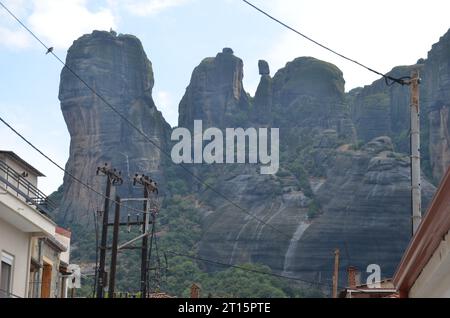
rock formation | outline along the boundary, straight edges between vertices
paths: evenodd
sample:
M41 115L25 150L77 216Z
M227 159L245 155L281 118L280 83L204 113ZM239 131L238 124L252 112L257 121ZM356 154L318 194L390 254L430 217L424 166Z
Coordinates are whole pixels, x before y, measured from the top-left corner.
M129 179L135 172L153 174L158 180L163 178L160 166L162 160L160 152L127 124L65 67L61 74L61 79L59 97L63 114L71 137L70 156L66 166L67 171L99 191L104 192L105 182L104 178L94 176L96 168L106 162L121 170L124 178ZM170 136L170 127L156 108L152 98L152 90L154 82L152 66L146 55L140 42L136 37L129 35L116 35L109 32L94 31L91 35L84 35L73 43L67 54L66 64L121 114L126 117L161 147L165 148ZM57 217L68 222L81 220L92 215L92 211L103 205L99 197L66 175L64 179L64 195ZM124 186L120 190L123 195L132 192L131 187Z
M382 277L391 277L411 236L411 205L409 156L393 152L393 146L389 137L378 137L357 150L347 145L339 147L335 158L328 168L323 183L316 191L316 200L320 203L322 214L310 226L297 244L289 270L295 273L302 273L311 279L330 278L333 267L333 249L340 248L342 277L345 277L345 269L349 266L355 266L364 272L369 264L380 264ZM424 209L427 208L436 188L424 179L422 185L422 202Z
M247 117L249 106L249 100L242 83L243 77L243 61L235 56L230 48L225 48L222 53L218 53L215 58L206 58L194 69L189 86L188 86L179 106L179 126L189 128L193 126L194 120L199 119L203 119L203 127L233 127L236 121L244 122Z
M409 153L409 87L397 85L387 86L383 78L363 88L358 88L346 94L343 74L335 65L309 57L297 58L271 76L268 62L258 62L261 78L254 99L246 93L243 84L243 61L228 47L214 57L204 59L194 70L189 84L179 106L179 126L192 128L195 119L203 119L203 127L280 127L280 171L275 175L260 175L257 165L199 165L191 168L194 173L234 203L199 185L188 190L196 198L203 225L198 251L202 257L233 264L251 261L269 265L275 272L330 283L334 247L340 247L342 270L349 264L364 270L368 264L380 264L383 277L391 276L410 237L410 204ZM139 172L153 174L162 184L169 171L168 163L157 150L124 122L65 68L61 75L60 97L62 110L71 136L70 157L66 167L69 172L98 189L104 189L104 180L94 177L95 167L109 161L127 176ZM153 75L151 66L138 39L132 36L95 31L74 42L67 55L67 65L161 147L166 150L170 145L170 129L152 100ZM424 175L438 180L450 162L449 114L450 100L449 52L450 38L448 33L431 50L426 60L419 60L416 65L396 67L389 74L395 77L408 76L413 68L419 68L422 75L422 159ZM64 183L64 196L58 215L68 223L91 213L90 207L97 207L99 199L66 176ZM424 212L435 190L425 177L422 183ZM124 195L132 193L133 189L125 187L121 190ZM182 176L170 170L171 178Z
M423 119L427 124L429 140L428 149L423 149L429 152L429 158L433 177L438 181L442 178L450 164L450 128L448 124L449 117L450 95L450 29L440 40L438 43L434 44L424 64L423 81L424 92L423 93L423 102L426 106Z
M266 61L261 60L258 62L259 72L260 76L261 74L260 82L257 88L253 102L254 108L251 114L251 120L255 123L260 123L263 125L269 126L272 122L272 112L273 96L272 79L270 75L270 69L268 64Z
M262 176L257 173L256 167L246 166L227 167L223 166L197 168L198 173L215 181L212 186L245 209L245 213L229 202L209 191L202 192L198 195L204 206L204 233L199 246L200 256L228 263L256 262L266 264L279 273L317 280L322 274L325 281L331 274L334 247L339 247L355 256L346 258L343 263L363 268L372 263L380 264L385 275L392 275L410 236L410 214L409 166L408 157L394 152L391 140L387 137L376 138L359 150L353 150L356 134L345 100L344 83L341 71L333 65L313 58L298 58L288 64L271 78L264 63L260 63L261 80L256 93L249 116L256 125L268 125L280 128L280 144L282 152L281 172L272 176ZM424 207L434 193L434 187L424 180ZM180 112L197 106L186 102L186 95L180 106ZM220 82L224 87L232 87L232 77L228 77L228 83ZM189 87L199 87L194 75ZM207 114L197 113L198 118L213 118ZM223 122L209 121L209 125L219 125ZM218 83L217 79L210 79L209 83ZM217 91L219 87L208 87L212 91ZM218 74L213 68L209 74Z
M431 49L426 60L420 58L416 65L396 67L388 74L395 77L409 76L413 69L418 69L421 75L422 81L420 87L421 121L421 143L422 167L428 177L432 178L435 184L439 182L450 163L450 144L448 120L448 109L450 102L450 77L449 73L450 61L450 30ZM409 87L397 85L386 86L383 78L369 85L350 93L349 97L352 111L352 118L357 130L359 139L366 142L377 136L386 135L392 138L397 151L409 152L409 116L410 94Z

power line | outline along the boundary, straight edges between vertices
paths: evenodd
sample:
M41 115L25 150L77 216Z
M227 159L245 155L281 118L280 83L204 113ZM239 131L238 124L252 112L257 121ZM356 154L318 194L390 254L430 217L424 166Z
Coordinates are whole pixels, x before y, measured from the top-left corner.
M284 279L306 283L312 285L319 285L329 287L332 285L318 282L314 282L299 278L286 276L279 274L267 272L262 271L253 269L246 268L238 265L230 264L225 263L213 260L203 258L185 254L172 251L168 250L166 253L178 256L200 261L207 263L218 265L226 267L239 269L245 271L260 274L271 276ZM340 288L346 288L343 286L337 286Z
M51 50L50 53L68 70L90 90L95 95L107 106L131 127L135 130L163 154L171 159L171 155L165 151L155 142L125 116L122 114L113 106L100 94L94 89L70 67ZM259 222L271 228L275 231L289 239L292 238L277 228L267 223L263 220L249 212L238 204L234 202L226 196L204 181L189 169L182 164L179 164L179 166L194 178L198 182L203 185L216 194L243 212ZM0 5L23 27L45 48L50 49L23 23L0 1ZM20 137L24 140L36 150L62 170L65 171L65 170L44 154L23 137ZM76 177L68 173L68 175L76 179ZM94 190L94 192L100 194L100 193ZM7 125L8 127L13 128L11 126ZM2 120L5 124L7 123Z
M255 270L249 269L236 265L223 263L216 261L193 256L179 253L171 251L167 251L166 253L189 258L218 265L240 269L246 271L251 272L268 275L280 278L299 281L306 283L325 286L330 287L330 285L321 283L313 282L298 278L290 277L282 275ZM91 190L105 198L107 197L94 189L83 182L66 171L50 158L30 142L10 125L0 116L0 121L2 122L16 134L34 149L60 169L76 180L78 182L86 187ZM123 208L124 205L112 199L110 199L111 202L122 206ZM142 211L132 208L126 205L125 208L142 212Z
M0 121L30 146L45 158L58 168L63 172L69 176L74 180L95 193L106 199L108 199L112 202L121 205L122 207L142 213L143 212L132 207L126 206L117 202L113 199L109 198L102 193L96 190L86 183L82 181L71 173L66 170L38 148L25 137L14 128L0 116Z
M246 4L258 11L267 17L304 38L309 41L330 52L365 69L378 75L383 77L385 80L387 85L390 86L394 83L397 83L402 85L406 85L409 83L404 79L409 79L410 77L395 78L391 76L384 74L369 67L336 51L325 45L315 40L308 36L276 18L260 8L250 2L246 0L241 0ZM389 80L393 82L389 84Z

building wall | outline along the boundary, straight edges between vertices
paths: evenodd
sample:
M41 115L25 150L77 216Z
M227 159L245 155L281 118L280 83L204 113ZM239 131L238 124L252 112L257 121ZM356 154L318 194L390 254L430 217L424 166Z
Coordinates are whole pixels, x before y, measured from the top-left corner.
M409 298L450 298L450 231L449 231L439 245L415 282L409 292Z
M59 289L60 285L59 278L59 252L57 252L51 247L47 244L43 244L43 261L48 264L52 266L51 278L50 293L50 298L57 298L59 294Z
M14 256L12 287L12 293L20 297L26 297L28 285L27 282L30 261L29 254L30 243L31 237L29 233L25 233L19 230L0 219L0 253L3 251Z
M60 260L66 263L67 264L69 264L70 260L70 238L60 234L57 232L56 231L55 237L62 245L66 247L67 250L66 251L61 253L60 256Z
M37 276L37 280L32 284L36 284L36 288L29 296L35 298L40 298L42 290L48 288L50 291L49 298L57 298L61 297L61 274L59 273L60 257L60 252L58 251L44 239L40 238L41 239L34 238L32 242L32 256L35 260L39 261L42 266L46 265L47 266L51 267L50 284L49 286L42 286L45 284L44 278L43 267L39 270L39 274ZM41 255L39 255L39 244L41 244Z

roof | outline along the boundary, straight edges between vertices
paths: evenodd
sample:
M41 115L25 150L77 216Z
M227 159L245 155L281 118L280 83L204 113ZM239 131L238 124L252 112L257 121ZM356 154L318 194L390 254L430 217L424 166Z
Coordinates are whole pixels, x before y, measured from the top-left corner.
M31 172L39 177L45 177L45 175L35 168L28 163L12 151L10 151L0 150L0 154L7 156L14 161L23 166Z
M169 295L165 293L151 293L150 295L149 293L149 298L174 298L174 297Z
M386 285L380 289L389 289L388 284L390 287L391 285L393 289L394 287L392 283L392 279L390 278L384 278L379 281L375 282L378 283L381 285ZM367 283L365 284L360 284L355 287L357 289L364 289L369 288ZM375 288L370 288L373 289Z
M45 237L44 239L46 243L48 243L49 246L55 250L59 252L66 252L67 250L68 249L53 237Z
M392 279L388 278L387 279L383 279L377 282L377 283L381 284L379 288L371 288L366 284L360 284L354 287L347 287L344 289L340 291L339 296L341 298L345 298L345 296L349 293L356 294L360 293L361 294L395 294L397 291L392 283ZM386 297L388 296L383 296Z
M393 281L396 288L401 292L409 292L422 271L435 252L442 240L448 232L450 228L450 169L448 169L439 186L435 194L428 210L411 241L402 258L394 276Z
M59 234L68 238L72 237L71 236L71 231L68 230L58 226L55 228L55 232Z

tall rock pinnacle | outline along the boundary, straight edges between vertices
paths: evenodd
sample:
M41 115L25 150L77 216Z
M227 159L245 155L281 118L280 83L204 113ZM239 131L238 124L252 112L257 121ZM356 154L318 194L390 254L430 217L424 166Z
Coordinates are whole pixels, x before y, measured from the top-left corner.
M105 181L100 177L94 177L96 168L106 162L121 170L125 179L136 173L156 174L155 178L162 178L159 167L161 160L160 152L114 112L65 67L61 74L59 97L63 114L71 137L70 155L66 168L70 173L99 191L104 192ZM68 51L66 64L111 105L161 147L166 148L170 127L156 108L152 98L152 90L154 83L152 66L146 55L140 42L136 37L129 35L118 35L111 32L95 31L91 34L85 35L75 41ZM86 215L92 214L92 209L100 204L101 198L66 175L64 179L64 194L58 217L68 222L82 218ZM133 190L125 185L119 190L125 195Z
M221 54L219 52L215 58L206 58L194 69L189 86L187 87L186 92L179 105L179 125L183 127L191 127L195 119L202 119L204 127L212 126L221 127L234 123L238 113L248 113L249 101L246 93L243 88L243 61L239 58L235 56L230 48L224 48Z

